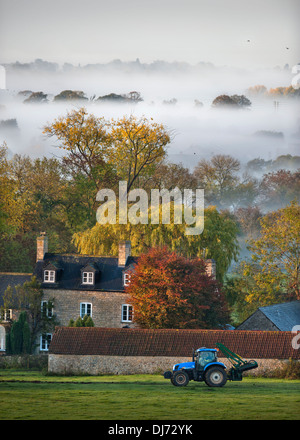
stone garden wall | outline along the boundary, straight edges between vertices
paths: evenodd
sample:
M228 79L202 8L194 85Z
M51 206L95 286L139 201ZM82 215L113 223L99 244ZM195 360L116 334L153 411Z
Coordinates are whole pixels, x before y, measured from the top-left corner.
M191 358L182 357L182 358L165 357L159 356L155 357L139 356L110 356L88 355L65 355L49 354L48 361L48 372L56 374L86 374L90 375L113 374L148 374L163 373L164 371L171 370L175 363L186 362L191 361ZM257 359L258 364L258 368L249 371L244 375L263 375L275 370L282 368L287 361L274 359ZM227 359L219 358L229 369L231 365Z

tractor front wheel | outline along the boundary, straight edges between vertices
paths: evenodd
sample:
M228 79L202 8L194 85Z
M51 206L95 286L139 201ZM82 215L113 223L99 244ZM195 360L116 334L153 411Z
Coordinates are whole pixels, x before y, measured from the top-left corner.
M184 371L182 370L178 370L180 371L176 371L173 376L171 381L173 385L178 386L187 386L189 382L189 378L188 374Z
M220 367L211 367L205 372L204 379L206 384L211 387L221 387L225 385L227 381L227 375L224 369Z

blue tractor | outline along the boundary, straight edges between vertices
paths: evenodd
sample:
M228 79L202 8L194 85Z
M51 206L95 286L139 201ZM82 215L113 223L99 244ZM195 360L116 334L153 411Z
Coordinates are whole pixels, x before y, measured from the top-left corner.
M231 351L221 343L216 343L217 349L203 347L193 351L192 361L190 362L175 364L173 367L173 371L166 371L163 378L170 379L172 384L176 386L187 386L190 380L199 381L199 382L204 381L209 387L221 387L225 385L227 380L236 381L241 381L243 372L258 367L257 362L253 360L249 361L244 360L238 355ZM218 361L217 356L218 348L226 356L233 365L227 373L225 363L223 363Z

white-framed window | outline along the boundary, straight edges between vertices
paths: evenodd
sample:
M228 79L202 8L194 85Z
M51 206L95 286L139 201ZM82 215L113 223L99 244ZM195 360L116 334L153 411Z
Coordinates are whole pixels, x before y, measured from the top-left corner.
M131 305L127 304L123 304L122 307L122 322L132 322L133 318L133 307Z
M93 304L84 302L85 303L80 303L80 317L82 318L86 315L92 317L92 305Z
M6 349L6 334L5 329L4 327L0 325L0 351L5 351Z
M130 277L131 279L130 273L126 272L124 272L123 277L123 284L124 286L128 286L130 283Z
M40 336L40 350L43 351L48 351L49 349L50 344L52 339L52 334L50 333L45 333Z
M7 309L1 308L0 311L0 321L8 321L12 319L12 309Z
M50 283L54 283L55 281L55 271L53 270L44 270L44 282Z
M83 272L82 275L82 284L94 284L94 273L92 272Z
M45 301L45 300L41 302L41 309L42 315L48 317L48 318L52 318L53 316L53 306L51 302L49 301Z

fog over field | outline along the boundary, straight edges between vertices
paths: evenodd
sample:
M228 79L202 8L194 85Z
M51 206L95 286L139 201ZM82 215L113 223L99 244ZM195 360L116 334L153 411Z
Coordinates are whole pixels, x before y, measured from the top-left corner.
M82 91L88 99L83 103L89 112L106 118L121 117L126 114L143 115L165 125L174 135L168 151L170 160L183 163L192 169L199 159L218 153L233 155L244 163L256 157L272 159L282 154L299 154L299 139L300 127L299 96L286 98L276 94L263 99L248 95L247 88L263 84L268 91L278 87L290 87L295 74L292 69L300 60L299 22L300 6L299 0L211 0L153 0L149 2L137 0L84 0L26 0L0 0L0 64L6 69L6 86L0 86L0 142L6 141L11 154L20 153L36 157L62 153L53 146L53 140L46 140L42 134L42 128L48 122L83 104L71 102L60 104L53 102L53 97L65 90ZM251 100L252 106L236 111L217 110L212 108L212 101L221 94L232 95L244 95ZM123 95L133 91L139 92L144 101L133 104L112 105L95 103L97 98L112 93ZM17 95L23 90L46 93L48 102L43 104L22 104L26 96ZM18 129L8 129L1 122L16 118ZM4 81L0 70L0 83Z
M204 63L195 66L185 63L167 63L161 62L145 64L137 60L130 63L115 62L99 66L95 65L76 67L69 65L59 66L55 71L18 69L8 66L6 73L6 90L0 90L1 105L0 110L0 121L16 119L18 128L0 128L0 143L6 142L11 154L18 153L27 154L33 157L60 155L62 151L55 147L54 139L48 140L42 135L43 126L69 111L84 106L89 112L107 119L116 118L131 114L138 116L145 116L163 124L173 133L173 139L168 149L170 161L181 162L192 169L202 157L210 157L214 154L230 154L244 163L256 157L271 159L283 154L298 155L300 150L300 125L299 98L285 98L277 97L259 98L248 94L247 89L258 84L263 85L268 89L282 86L289 87L293 76L291 68L287 66L267 69L243 69L220 67ZM234 110L212 108L213 99L222 94L247 96L252 103L250 107ZM138 91L144 100L136 103L102 103L96 102L97 97L114 93L122 95L132 91ZM63 90L76 90L83 91L88 100L81 102L54 103L53 98ZM24 104L25 96L18 93L27 90L46 93L48 103ZM258 132L270 132L271 136L262 136Z

